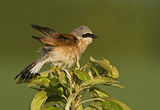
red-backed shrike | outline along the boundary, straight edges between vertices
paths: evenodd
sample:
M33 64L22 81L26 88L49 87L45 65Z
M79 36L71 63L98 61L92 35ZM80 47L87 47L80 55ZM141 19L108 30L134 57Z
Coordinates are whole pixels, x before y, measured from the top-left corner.
M96 38L97 38L87 26L81 26L74 29L71 33L65 34L60 34L52 29L46 27L42 27L37 25L32 25L32 27L38 31L43 37L39 37L33 36L32 37L37 40L44 44L45 45L41 48L40 55L34 62L29 65L16 76L15 79L19 77L23 80L30 79L34 76L40 75L39 74L39 72L41 68L44 64L49 62L53 64L52 65L59 67L68 68L72 66L76 61L77 60L79 60L82 54L86 49L89 44L92 43L93 39Z

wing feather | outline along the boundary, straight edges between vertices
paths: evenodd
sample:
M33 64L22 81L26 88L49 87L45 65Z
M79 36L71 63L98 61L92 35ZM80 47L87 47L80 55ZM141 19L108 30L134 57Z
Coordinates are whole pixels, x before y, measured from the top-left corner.
M66 34L60 34L54 38L48 37L42 37L32 36L33 38L37 40L46 45L57 46L69 46L74 45L78 43L78 39L72 35Z
M43 27L36 25L32 25L34 24L30 25L41 34L44 36L53 37L58 33L54 30L47 27Z
M46 27L42 27L37 25L33 25L31 26L39 32L39 33L43 35L43 37L40 37L32 36L33 38L39 41L45 45L58 46L67 46L76 45L78 42L77 36L76 38L74 35L70 34L59 34L55 31L52 29Z
M55 38L57 39L54 39L54 43L55 41L57 45L62 46L67 46L74 45L78 43L78 39L74 36L70 34L58 34L60 35Z

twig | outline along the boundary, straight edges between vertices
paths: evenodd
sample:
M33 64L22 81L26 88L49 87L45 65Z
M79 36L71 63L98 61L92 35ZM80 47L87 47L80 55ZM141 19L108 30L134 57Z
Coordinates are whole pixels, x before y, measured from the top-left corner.
M72 95L72 87L74 87L74 85L72 83L71 75L70 74L67 70L63 68L63 70L66 72L67 76L68 80L69 78L70 86L70 95Z

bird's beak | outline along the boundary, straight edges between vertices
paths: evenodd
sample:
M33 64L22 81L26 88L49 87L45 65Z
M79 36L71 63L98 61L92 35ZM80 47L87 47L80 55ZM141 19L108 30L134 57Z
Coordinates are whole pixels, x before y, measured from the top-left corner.
M93 34L92 35L91 37L94 39L99 37Z

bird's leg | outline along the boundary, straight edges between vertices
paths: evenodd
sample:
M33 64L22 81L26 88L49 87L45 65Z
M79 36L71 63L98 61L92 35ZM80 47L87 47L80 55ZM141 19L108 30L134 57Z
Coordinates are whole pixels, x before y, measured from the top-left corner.
M80 64L78 58L76 58L77 69L80 69Z

